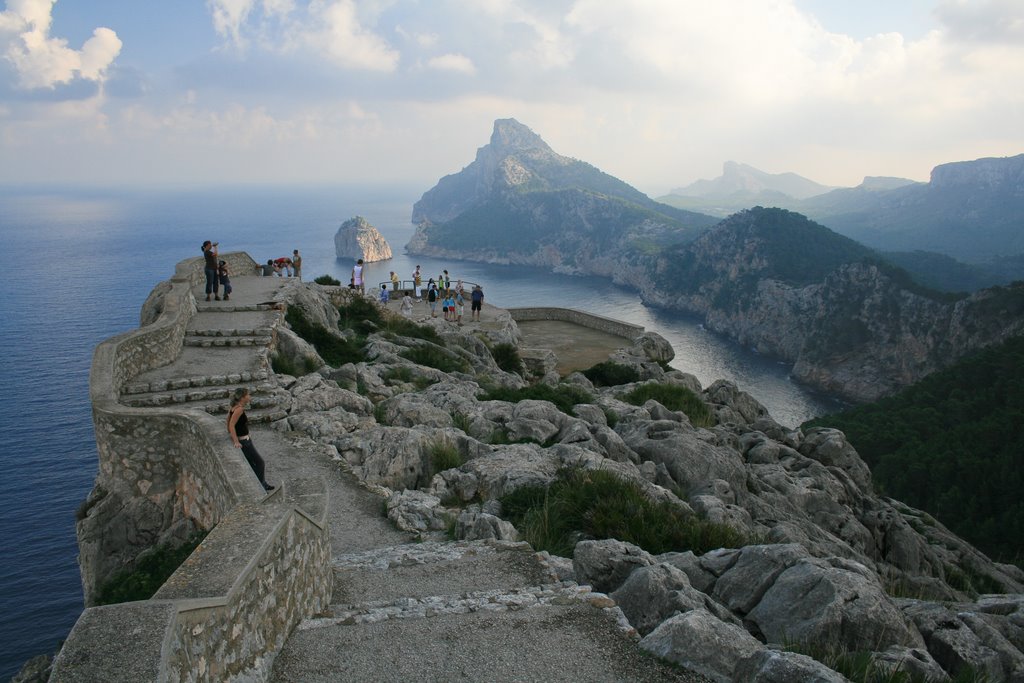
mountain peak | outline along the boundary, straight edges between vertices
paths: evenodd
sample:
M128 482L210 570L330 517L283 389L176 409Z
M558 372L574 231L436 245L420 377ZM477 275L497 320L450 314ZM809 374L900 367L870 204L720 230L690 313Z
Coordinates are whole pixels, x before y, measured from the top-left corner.
M504 153L509 153L521 151L536 150L553 153L553 151L542 138L530 129L513 118L496 120L490 142L491 147L496 151Z

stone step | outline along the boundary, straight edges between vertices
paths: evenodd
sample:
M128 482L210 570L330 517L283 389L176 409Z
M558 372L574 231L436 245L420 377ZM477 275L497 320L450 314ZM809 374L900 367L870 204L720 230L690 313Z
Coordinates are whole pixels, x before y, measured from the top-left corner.
M190 337L269 337L273 335L274 330L273 326L262 326L260 327L238 328L220 328L216 327L202 328L195 327L186 329L185 336Z
M491 541L470 541L448 542L428 541L335 556L333 560L335 583L333 601L339 610L357 609L356 604L374 604L399 599L413 599L426 596L459 595L482 591L509 590L557 583L557 578L528 544Z
M182 404L202 403L204 409L212 414L226 411L230 397L236 387L249 385L240 384L183 389L179 391L153 392L123 396L120 401L126 405L134 407L155 407ZM250 404L254 409L279 405L283 397L267 393L274 388L260 387L249 387L253 397Z
M197 301L197 311L201 313L246 312L276 310L279 304L270 303L248 304L238 304L231 302L216 301L206 302L201 299Z
M391 611L304 620L297 626L274 661L269 681L626 681L689 681L702 680L691 673L641 652L635 643L636 636L610 598L571 584L505 592L484 592L446 598L425 598L392 605Z
M263 369L227 374L201 375L168 379L160 379L147 382L137 381L130 382L121 389L121 396L149 393L185 390L191 388L246 384L267 380L271 374L270 370Z
M212 347L242 347L246 346L267 347L273 342L272 336L223 336L203 335L185 336L183 343L185 346L209 348Z

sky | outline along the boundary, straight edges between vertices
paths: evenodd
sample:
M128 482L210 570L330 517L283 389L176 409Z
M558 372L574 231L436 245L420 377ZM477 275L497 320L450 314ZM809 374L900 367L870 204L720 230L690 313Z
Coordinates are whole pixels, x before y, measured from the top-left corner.
M123 186L397 183L430 188L439 178L466 167L489 139L495 119L513 117L541 136L556 152L590 163L654 196L702 178L718 177L726 160L745 163L770 173L794 172L829 186L856 186L868 175L927 180L932 168L941 163L1024 153L1024 0L701 0L42 0L0 0L0 183Z

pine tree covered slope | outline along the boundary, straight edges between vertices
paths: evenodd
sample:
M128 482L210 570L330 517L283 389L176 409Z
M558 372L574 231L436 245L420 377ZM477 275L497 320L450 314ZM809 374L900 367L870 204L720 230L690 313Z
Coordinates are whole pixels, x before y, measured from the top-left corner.
M835 415L820 417L803 426L828 426L842 429L863 459L871 466L875 483L887 495L924 510L995 559L1020 563L1024 558L1024 366L1024 337L1016 337L998 346L987 349L925 379L894 396Z

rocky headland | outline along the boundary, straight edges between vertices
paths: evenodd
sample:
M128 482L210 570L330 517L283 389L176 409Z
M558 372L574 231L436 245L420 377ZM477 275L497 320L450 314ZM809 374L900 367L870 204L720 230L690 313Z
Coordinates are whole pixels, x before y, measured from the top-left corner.
M392 258L392 251L390 246L379 230L359 215L342 223L334 237L337 258L362 259L366 262L373 262L387 260Z
M364 338L366 360L332 368L300 337L281 329L281 350L297 363L312 358L321 369L301 377L273 377L288 414L274 428L302 433L327 446L362 483L387 499L387 515L398 527L433 539L445 529L457 539L513 541L529 537L530 530L517 528L504 506L518 490L551 486L568 472L604 473L628 484L650 501L740 534L735 546L693 552L684 547L652 553L621 539L576 534L570 557L546 556L561 577L609 594L623 612L642 648L717 681L846 680L803 652L865 652L878 666L941 681L964 670L983 672L994 680L1020 680L1024 673L1024 571L993 562L928 515L875 492L869 469L838 430L822 428L805 431L783 428L749 395L725 380L703 388L693 376L664 366L672 348L651 332L611 357L637 374L633 382L597 387L583 374L527 376L499 367L494 347L518 342L518 327L506 313L490 326L464 330L422 315L415 321L438 336L393 332L386 321ZM307 319L343 339L353 332L337 331L339 314L323 287L292 290L287 305L303 310ZM624 400L631 391L646 384L682 388L699 398L693 410L673 410L653 399L637 406ZM537 382L577 397L571 408L543 400L503 400L487 398L497 387L515 391ZM445 371L409 360L428 349L460 367ZM441 465L433 454L441 444L455 456Z
M477 661L500 663L507 654L484 631L528 642L531 675L550 678L564 655L617 681L623 660L649 680L842 681L840 659L868 661L876 671L905 671L929 681L971 675L1015 682L1024 675L1024 571L992 561L929 515L876 492L867 466L837 429L787 429L739 387L721 380L704 388L693 376L667 367L674 354L665 339L648 331L613 354L601 373L558 375L552 354L524 365L516 361L520 331L509 313L488 307L484 321L460 327L418 311L404 319L345 288L263 278L237 282L239 301L228 307L198 303L200 262L191 275L155 289L142 318L157 322L100 346L120 359L113 367L151 357L133 350L161 348L162 364L113 384L99 371L93 374L101 476L78 521L87 596L122 565L191 527L210 534L152 599L86 610L54 664L55 680L80 680L122 666L135 672L156 670L230 672L262 680L299 680L324 671L379 677L382 666L450 674ZM247 464L223 437L224 392L239 383L252 389L251 424L280 490L265 497ZM547 502L603 486L586 511ZM656 659L630 659L628 641L685 669L666 672ZM381 642L397 647L393 663L379 661ZM342 641L353 659L323 656ZM514 669L489 670L495 679L518 680ZM556 535L550 521L576 520ZM163 334L170 325L182 328L179 340Z
M474 162L458 173L444 178L415 205L412 217L418 228L407 247L408 252L498 263L530 264L569 274L600 275L640 292L645 304L702 315L708 327L760 351L793 363L796 380L857 403L889 395L970 353L1024 332L1024 285L989 288L959 299L926 290L879 254L793 212L756 207L721 221L658 204L638 191L584 163L558 155L532 131L513 120L497 120L490 144L480 149Z

